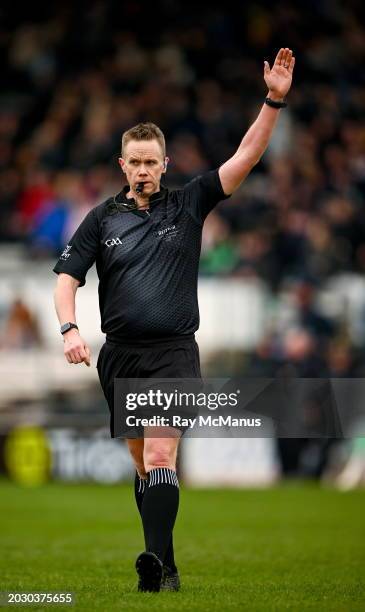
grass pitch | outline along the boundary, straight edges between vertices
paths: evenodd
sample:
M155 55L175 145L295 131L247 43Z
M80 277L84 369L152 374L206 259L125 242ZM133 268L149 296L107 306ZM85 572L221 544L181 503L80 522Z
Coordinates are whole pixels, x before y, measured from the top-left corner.
M344 612L365 610L365 491L342 493L309 485L291 484L268 490L181 490L180 510L175 535L176 558L182 579L182 590L178 593L145 594L136 592L135 558L143 549L142 531L130 486L66 485L52 484L36 489L24 489L3 481L0 485L0 521L1 526L0 589L25 592L75 592L75 607L30 605L25 609L48 610L158 611L230 611L310 610Z

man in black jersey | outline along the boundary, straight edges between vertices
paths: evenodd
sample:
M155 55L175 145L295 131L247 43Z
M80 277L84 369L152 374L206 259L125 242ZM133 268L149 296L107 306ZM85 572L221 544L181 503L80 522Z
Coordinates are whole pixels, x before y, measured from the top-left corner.
M264 79L270 91L256 120L246 133L236 153L218 169L199 176L180 189L168 190L159 184L167 168L164 136L158 127L150 123L139 124L123 134L122 153L119 162L128 185L118 194L90 211L64 250L54 269L59 275L55 295L55 304L64 340L64 355L70 364L84 363L90 365L90 350L79 334L75 316L75 297L77 289L85 284L86 273L95 261L99 280L99 298L102 330L106 335L106 341L100 352L97 365L100 381L111 412L111 432L113 436L114 378L200 378L199 351L193 335L199 326L197 283L202 229L205 218L215 205L235 191L261 157L268 144L291 83L295 60L290 49L281 48L271 69L266 61L264 67ZM123 432L136 467L135 490L136 502L142 518L146 549L136 560L140 591L179 590L179 577L175 563L172 534L179 504L179 486L176 474L176 457L181 431L171 428L170 437L159 437L159 430L140 432L128 428Z

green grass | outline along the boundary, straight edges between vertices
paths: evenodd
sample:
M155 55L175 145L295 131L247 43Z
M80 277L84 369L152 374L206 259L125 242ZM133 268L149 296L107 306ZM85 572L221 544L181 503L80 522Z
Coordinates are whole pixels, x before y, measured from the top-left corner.
M52 609L151 611L219 611L238 610L257 611L283 610L298 611L309 610L346 612L365 609L365 491L341 493L308 485L292 484L268 490L182 490L179 517L175 532L176 557L182 578L182 590L178 593L142 594L136 592L135 557L142 549L142 532L130 487L105 487L94 485L67 485L53 484L37 489L24 489L3 481L0 485L0 590L29 591L73 591L78 599L75 608L31 606L25 609L39 610Z

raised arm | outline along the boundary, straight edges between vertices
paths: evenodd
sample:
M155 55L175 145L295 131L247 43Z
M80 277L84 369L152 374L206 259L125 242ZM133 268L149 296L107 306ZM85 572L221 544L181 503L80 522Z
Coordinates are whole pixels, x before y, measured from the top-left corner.
M257 118L243 138L236 153L219 168L219 175L224 192L228 195L234 192L249 173L253 167L260 159L267 147L279 116L280 109L273 108L264 103ZM282 102L291 87L293 73L295 62L291 49L281 47L271 70L268 62L264 61L264 79L268 88L267 97L276 102Z
M60 325L69 322L76 323L76 313L75 303L76 293L80 282L68 274L60 273L58 277L54 297L55 306ZM91 360L90 350L76 329L71 329L63 335L64 341L64 353L67 360L70 363L76 364L84 362L88 366L90 366Z

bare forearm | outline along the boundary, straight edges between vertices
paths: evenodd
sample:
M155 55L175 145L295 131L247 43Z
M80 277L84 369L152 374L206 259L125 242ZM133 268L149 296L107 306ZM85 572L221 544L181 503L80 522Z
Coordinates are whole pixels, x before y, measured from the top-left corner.
M280 110L273 108L264 103L257 118L246 133L241 142L236 152L235 156L244 158L244 160L250 160L251 167L259 161L266 149L268 145L278 120Z
M54 302L58 318L61 325L67 322L76 322L76 313L75 298L78 285L77 281L63 275L64 277L60 277L58 280L54 295Z
M226 163L222 165L219 171L223 188L226 194L232 193L246 177L265 152L277 122L280 111L264 104L257 118L246 133L241 142L235 154Z

